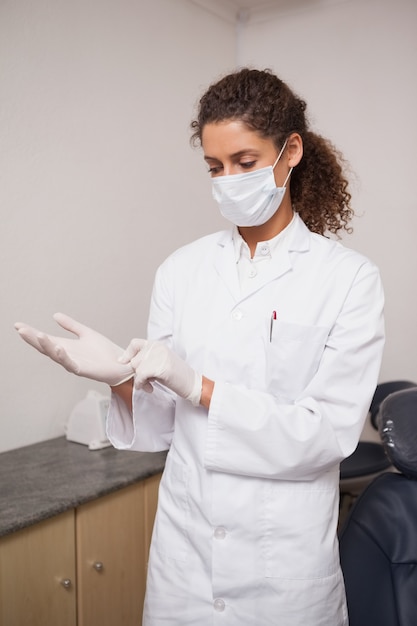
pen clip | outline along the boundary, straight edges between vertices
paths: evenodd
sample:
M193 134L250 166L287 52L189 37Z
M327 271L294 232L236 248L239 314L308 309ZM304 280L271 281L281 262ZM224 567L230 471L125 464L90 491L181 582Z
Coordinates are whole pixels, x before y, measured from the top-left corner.
M272 342L272 338L274 321L276 320L277 316L275 309L274 311L272 311L270 323L270 338L269 336L270 343Z

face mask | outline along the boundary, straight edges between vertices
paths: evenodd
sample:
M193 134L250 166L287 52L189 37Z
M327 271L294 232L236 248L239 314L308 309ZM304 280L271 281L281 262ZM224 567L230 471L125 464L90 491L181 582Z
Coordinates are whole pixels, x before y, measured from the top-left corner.
M293 167L289 172L282 187L276 187L274 176L274 169L286 146L286 140L273 166L268 166L248 173L220 176L212 179L212 190L213 196L219 206L221 214L228 220L237 226L258 226L267 222L279 208L286 190L285 186L291 174Z

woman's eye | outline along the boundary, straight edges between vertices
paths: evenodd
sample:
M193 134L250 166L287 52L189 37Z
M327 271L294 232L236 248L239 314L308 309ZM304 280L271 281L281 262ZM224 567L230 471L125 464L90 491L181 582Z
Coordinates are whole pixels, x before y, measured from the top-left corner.
M256 162L257 161L252 161L250 162L244 162L240 163L240 167L243 169L250 169L255 166Z
M208 171L211 175L215 175L219 173L221 171L222 167L220 166L213 166L209 168Z

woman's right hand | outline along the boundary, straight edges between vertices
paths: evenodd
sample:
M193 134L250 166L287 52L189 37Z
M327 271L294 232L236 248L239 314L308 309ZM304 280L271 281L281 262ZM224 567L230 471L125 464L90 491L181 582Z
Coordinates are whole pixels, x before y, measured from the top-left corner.
M64 314L58 313L53 316L56 322L63 328L76 335L75 339L52 336L42 332L24 323L16 322L15 327L22 339L42 353L61 365L68 371L79 376L106 383L111 386L117 386L133 377L134 371L130 363L123 364L118 361L124 350L99 333Z

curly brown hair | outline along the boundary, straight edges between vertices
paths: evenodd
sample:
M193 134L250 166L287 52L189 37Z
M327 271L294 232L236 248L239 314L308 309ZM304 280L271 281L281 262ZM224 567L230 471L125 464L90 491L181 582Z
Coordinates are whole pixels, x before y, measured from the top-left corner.
M293 206L311 231L323 234L327 231L336 234L341 228L348 232L352 230L348 225L354 214L350 205L351 195L348 190L348 182L344 175L345 162L341 154L330 141L310 131L306 117L306 102L294 94L287 85L268 69L262 70L245 68L226 76L210 86L200 100L197 119L191 122L192 135L191 140L194 145L201 145L202 132L205 125L231 119L243 121L249 128L259 133L263 137L272 139L279 152L285 140L293 133L298 133L302 138L304 150L302 159L291 175L291 193Z

